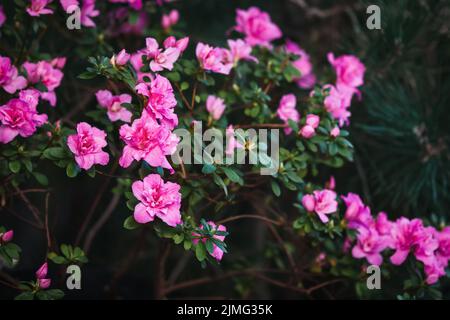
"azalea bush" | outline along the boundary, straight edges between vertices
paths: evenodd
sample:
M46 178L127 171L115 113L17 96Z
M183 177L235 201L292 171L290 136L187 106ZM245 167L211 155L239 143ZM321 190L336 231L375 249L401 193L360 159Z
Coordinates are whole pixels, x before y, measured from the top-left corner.
M218 43L191 36L183 19L182 3L168 1L16 0L0 6L0 144L1 205L0 226L0 283L6 297L20 299L50 299L94 297L151 297L161 299L196 295L203 297L261 297L254 293L258 287L277 289L272 297L319 298L441 298L450 254L450 227L439 220L405 217L400 213L372 212L359 190L340 194L337 187L347 181L333 178L337 171L353 165L354 149L349 129L353 108L364 108L366 76L372 72L355 52L342 52L330 43L323 58L317 58L287 36L269 13L255 6L236 8L233 25L227 26ZM81 267L81 290L69 290L66 285L67 267L75 265ZM367 268L372 265L381 268L382 289L369 290ZM270 137L263 142L248 134L248 129L266 130ZM146 290L129 293L137 282ZM322 67L313 64L320 59L327 61ZM255 150L262 151L251 162ZM220 144L208 134L221 138Z

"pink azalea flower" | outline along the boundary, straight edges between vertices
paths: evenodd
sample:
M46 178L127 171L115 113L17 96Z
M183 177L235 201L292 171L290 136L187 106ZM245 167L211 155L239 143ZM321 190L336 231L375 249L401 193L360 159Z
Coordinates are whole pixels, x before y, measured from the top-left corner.
M111 59L111 63L115 66L123 66L127 64L130 58L130 54L127 53L125 49L122 49L117 55L113 55L113 56Z
M348 91L340 91L337 87L330 85L325 85L323 89L329 89L329 93L324 100L324 105L326 109L331 115L335 119L339 121L339 125L341 126L349 123L349 119L351 114L348 110L350 104L351 98L351 94L349 100L349 95Z
M165 39L163 44L165 49L170 48L177 48L180 52L180 54L184 52L186 49L189 43L189 37L185 37L178 40L173 36L170 36Z
M135 206L134 213L134 219L139 223L144 224L153 221L155 217L158 217L168 225L174 227L177 225L182 223L180 211L181 201L180 184L169 182L164 182L162 178L157 174L150 174L143 179L143 181L135 181L132 185L132 189L134 196L141 202Z
M13 238L14 233L13 230L9 230L2 234L0 234L0 240L1 240L0 242L6 243L11 241Z
M257 58L251 55L252 47L247 43L241 39L236 39L238 40L228 40L228 45L230 49L231 54L233 63L235 65L241 60L247 60L255 62L259 62Z
M0 5L0 27L4 24L6 20L6 16L3 9L3 6Z
M18 134L22 137L28 137L34 134L38 127L42 126L43 124L47 122L47 114L38 114L36 109L39 97L39 91L32 89L22 91L18 99L12 99L2 106L0 106L0 120L1 124L0 129L0 142L5 144L11 142Z
M41 265L39 269L37 270L35 274L37 279L42 279L46 277L48 272L48 264L46 261L45 263Z
M83 2L81 8L81 25L85 26L86 27L95 27L96 25L92 18L99 16L100 12L100 11L95 8L96 0L83 0Z
M213 243L213 252L208 253L218 261L221 261L222 258L224 253L217 245ZM206 222L212 227L212 230L225 232L227 230L225 226L221 225L217 226L214 222L210 221ZM225 236L221 235L215 235L212 237L223 242L225 238ZM193 244L197 245L199 241L199 239L193 239ZM200 235L196 233L192 233L194 237L200 237ZM207 237L200 240L204 243L207 241ZM204 229L203 224L202 226L201 224L200 229Z
M201 66L204 70L208 70L214 72L228 75L233 67L233 59L229 50L222 48L215 48L203 43L199 42L196 48L196 56Z
M336 193L331 190L325 189L323 190L316 190L313 192L315 200L315 204L314 211L318 214L319 218L323 223L327 223L330 219L326 216L337 211Z
M97 100L100 106L107 109L107 114L109 119L114 122L115 121L121 120L125 122L131 122L132 113L121 105L124 103L131 103L132 99L130 95L126 94L116 95L118 96L112 95L111 91L105 90L99 90L96 94Z
M174 9L172 10L171 10L169 14L163 14L162 17L161 24L162 28L166 30L166 31L170 29L173 25L177 24L177 23L179 19L179 14L178 10Z
M165 126L159 125L155 119L144 110L142 114L141 118L134 120L131 126L127 125L122 125L120 129L120 137L126 144L119 162L122 167L127 168L135 159L136 161L145 160L150 166L157 167L162 167L168 169L173 173L173 169L165 157L174 153L180 139Z
M441 262L435 259L430 262L424 265L424 269L426 276L426 283L430 285L431 285L435 283L439 280L439 278L446 275L445 269L447 265L442 264Z
M51 279L38 279L38 284L41 289L46 289L50 287L51 283Z
M296 106L297 100L295 95L293 94L287 94L283 96L282 96L277 110L277 114L280 119L286 124L288 124L288 120L293 120L291 121L297 122L300 120L300 116L297 110L296 111ZM293 130L289 127L286 127L284 130L286 134L290 134Z
M313 87L316 82L316 78L312 71L313 67L308 54L301 48L297 44L290 40L287 40L286 43L285 48L288 53L292 53L300 57L292 63L295 68L301 73L301 76L293 79L297 84L301 88L305 89L309 89Z
M316 135L315 128L310 125L304 125L300 130L299 134L306 139L309 139Z
M95 164L106 165L109 161L109 154L101 149L107 146L106 138L106 134L104 131L92 126L85 122L81 122L77 124L77 133L69 136L68 135L67 144L70 150L75 156L75 160L80 168L88 170Z
M345 86L353 87L353 88L361 86L364 82L365 67L358 58L352 55L343 55L335 58L333 53L328 53L328 59L330 63L334 68L336 72L337 78L336 84L340 85L341 84Z
M31 0L31 1L30 5L26 8L27 13L31 16L38 16L43 15L50 14L54 13L52 12L54 11L45 7L53 0Z
M377 266L381 265L383 259L381 253L386 247L386 245L375 229L360 228L358 231L357 242L355 246L353 247L352 252L353 257L359 259L366 258L369 263Z
M50 63L54 68L60 69L64 68L65 65L67 60L65 57L55 57L57 58L52 59Z
M424 227L421 231L420 238L417 242L417 244L414 249L414 255L416 259L420 261L426 265L432 263L435 259L434 253L436 249L438 249L439 245L439 241L435 236L438 232L432 227Z
M330 135L334 138L338 137L340 134L340 130L338 126L335 127L331 130Z
M15 92L24 88L27 86L27 82L25 78L18 75L17 67L13 66L9 57L4 57L0 56L0 86L7 92L11 94L15 93Z
M42 83L46 87L48 91L41 93L41 97L49 102L51 106L56 106L56 95L54 91L60 84L64 75L62 71L56 67L50 62L44 61L40 61L36 63L26 62L23 65L23 66L27 73L28 80L30 84ZM60 62L55 64L55 66L64 65Z
M450 227L446 227L441 231L437 233L436 238L438 239L439 245L439 246L436 252L437 259L444 265L447 265L450 259Z
M349 192L347 196L341 196L347 208L345 214L344 218L347 222L348 228L353 229L359 229L360 227L364 227L368 228L373 223L373 219L371 213L370 208L364 205L364 204L358 194L350 193Z
M320 121L320 117L316 115L312 114L308 114L306 117L306 124L310 126L315 129L319 126Z
M226 130L226 137L227 141L226 146L226 152L225 150L226 155L233 155L236 148L244 148L244 147L236 138L234 133L234 129L232 125L229 125Z
M181 52L177 47L170 47L163 50L159 48L159 44L157 43L156 39L152 38L146 38L146 47L145 51L147 55L151 60L150 65L150 69L154 72L162 71L164 69L173 70L173 65L179 57Z
M395 251L394 255L391 256L390 261L395 265L399 265L403 263L406 259L411 249L418 244L423 240L424 233L424 229L421 219L416 219L410 220L404 217L401 217L394 223L391 232L392 242L391 246Z
M271 20L269 15L256 7L251 7L247 10L237 9L236 23L235 30L245 35L245 41L252 46L258 45L267 47L271 47L270 42L281 37L282 34L279 28Z
M226 107L223 99L212 95L207 96L206 104L206 108L207 110L211 115L214 120L219 120L222 115Z
M310 194L307 194L302 197L302 204L305 209L309 212L313 212L315 207L315 198L314 196Z
M136 86L137 93L147 98L146 101L145 109L150 115L156 119L163 125L171 129L175 128L178 124L178 117L174 112L174 108L177 103L173 91L173 89L168 79L158 74L150 83L141 83Z

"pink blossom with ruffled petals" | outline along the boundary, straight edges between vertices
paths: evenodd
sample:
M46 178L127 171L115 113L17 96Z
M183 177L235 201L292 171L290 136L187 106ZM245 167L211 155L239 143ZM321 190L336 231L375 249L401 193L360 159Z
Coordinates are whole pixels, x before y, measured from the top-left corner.
M158 42L153 38L146 38L146 47L145 51L148 57L151 59L150 64L150 69L154 72L165 70L163 69L171 70L173 69L173 65L178 59L180 55L181 51L176 47L169 47L164 50L159 48Z
M0 86L7 92L11 94L15 93L15 92L24 88L27 86L27 80L23 76L19 76L17 68L12 64L10 58L6 57L0 56Z
M328 223L329 219L327 215L333 213L337 211L337 206L338 204L336 200L336 193L331 190L325 189L323 190L316 190L313 192L315 200L315 204L314 211L318 214L319 218L323 223Z
M179 19L179 14L178 10L174 9L170 11L169 14L164 14L162 15L161 24L162 28L166 30L167 32L173 25L177 24L177 23Z
M79 7L79 1L77 0L60 0L60 3L64 11L68 12L67 13L73 8L69 8L73 6Z
M137 223L144 224L153 221L157 216L168 225L172 227L182 223L180 211L181 203L180 185L172 182L164 182L162 178L157 174L150 174L143 179L143 181L135 181L132 185L132 189L134 196L141 202L135 206L134 213L134 218Z
M351 87L355 88L360 86L364 83L364 79L365 67L358 58L352 55L343 55L336 58L333 53L329 53L327 57L330 63L334 68L336 72L337 78L336 85L342 85Z
M277 114L280 119L286 124L288 124L288 121L291 120L297 123L300 119L300 115L296 109L296 105L297 101L295 94L287 94L283 96L282 96L277 110ZM290 134L293 130L289 127L286 127L284 130L286 134Z
M0 27L4 24L6 20L6 16L3 9L3 6L0 5Z
M109 154L101 149L107 146L106 138L106 134L104 131L92 126L85 122L81 122L77 124L77 134L69 135L67 140L67 144L70 150L75 156L75 160L81 169L88 170L95 164L106 165L109 161Z
M348 228L353 229L357 229L361 227L368 227L373 224L373 218L369 207L364 205L359 195L349 192L347 196L341 196L347 208L345 214L344 218L347 222Z
M18 134L22 137L28 137L34 134L38 127L42 126L43 124L47 122L47 114L38 114L36 109L39 97L39 91L32 89L21 91L21 93L18 98L12 99L2 106L0 106L0 120L1 124L0 129L0 143L8 143L14 139Z
M0 244L1 242L5 243L10 242L13 238L14 233L13 230L9 230L4 233L0 234Z
M223 257L224 252L217 245L213 243L213 252L208 251L210 255L216 259L217 261L221 261ZM216 232L218 231L222 232L226 232L226 227L222 225L217 226L214 222L208 220L207 224L212 227L212 232ZM226 236L222 235L216 235L216 234L212 237L223 242ZM192 242L196 245L198 244L199 240L198 238L194 238ZM206 237L201 239L201 240L205 244L208 239ZM192 233L194 237L200 237L200 235L196 233ZM204 225L200 225L200 229L204 229Z
M178 117L174 112L174 108L177 103L173 91L173 89L168 79L157 74L149 84L148 82L138 84L135 88L138 94L142 95L147 98L146 101L145 109L150 115L156 119L163 125L170 129L175 128L178 124Z
M416 235L421 239L417 240L417 244L414 249L414 255L418 261L419 260L426 265L431 264L435 259L434 251L439 247L439 242L437 238L436 239L437 231L432 227L425 227L421 230L420 235Z
M359 228L358 232L356 245L352 248L352 256L357 259L366 258L369 263L377 266L381 265L383 259L381 253L386 247L386 243L380 236L375 229Z
M234 66L235 65L241 60L245 60L252 61L257 63L258 59L255 57L251 55L252 47L247 43L241 39L236 39L238 40L228 40L227 42L230 49L231 54L233 62Z
M429 286L435 283L439 280L439 278L446 275L445 269L447 265L442 264L441 262L435 259L424 265L424 269L426 276L426 282Z
M145 160L151 166L156 167L160 167L168 169L173 173L174 172L166 157L174 153L179 142L179 138L169 130L166 126L158 124L156 120L144 110L140 118L133 121L132 125L122 125L120 129L120 137L126 144L119 162L122 167L127 168L135 159L136 161Z
M109 90L99 90L96 94L97 100L100 106L107 109L107 113L108 117L112 122L116 121L121 120L125 122L131 122L132 113L121 105L124 103L131 103L132 98L129 94L113 95Z
M233 59L230 51L223 48L213 47L203 43L199 42L196 48L196 56L202 68L205 70L228 75L233 67Z
M300 88L306 89L310 89L315 85L316 81L316 77L312 71L313 67L308 54L299 46L291 40L287 40L286 43L285 48L288 53L292 53L300 57L291 64L301 73L300 77L295 78L293 79L297 84Z
M223 99L212 95L207 96L206 104L206 108L214 120L219 120L222 115L226 107Z
M404 217L401 217L394 223L391 232L392 242L391 246L396 252L390 257L390 261L395 265L399 265L403 263L406 259L411 249L416 245L423 239L424 233L424 229L421 219L416 219L410 220Z
M324 88L329 90L327 95L324 100L324 105L327 110L333 118L339 121L339 125L342 126L349 123L349 119L351 114L348 110L350 104L352 93L350 96L350 92L345 90L340 90L336 87L331 85L325 85Z
M42 15L51 14L53 13L53 10L45 7L53 0L31 0L31 1L30 5L26 8L27 13L31 16L38 16Z
M166 38L163 43L164 48L172 48L170 47L177 48L180 52L180 54L184 52L186 49L189 43L189 37L185 37L178 40L173 36L170 36Z
M26 62L22 65L27 72L28 82L34 84L41 83L47 88L48 92L41 92L41 97L49 102L51 106L56 106L56 95L54 91L60 84L64 75L62 71L58 68L56 66L65 65L61 63L55 63L55 66L51 62L44 61L40 61L36 63Z
M282 35L281 30L272 22L268 13L262 11L256 7L251 7L247 10L237 9L236 23L235 30L245 35L245 41L252 46L258 45L267 47L271 46L270 42L281 37Z
M437 232L436 237L439 243L438 249L437 249L435 253L437 258L443 265L447 265L450 259L450 227L447 227L442 230L443 231Z

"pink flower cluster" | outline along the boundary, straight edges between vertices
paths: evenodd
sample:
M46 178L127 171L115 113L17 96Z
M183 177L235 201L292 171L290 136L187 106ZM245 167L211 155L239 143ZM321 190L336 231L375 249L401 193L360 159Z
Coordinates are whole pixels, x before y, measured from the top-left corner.
M297 100L295 95L293 94L287 94L283 96L282 96L277 110L277 114L280 119L287 125L289 120L296 122L300 121L300 115L298 111L296 110L296 106ZM293 130L289 127L286 127L284 130L286 134L290 134Z
M80 168L88 170L95 164L106 165L109 161L109 154L101 149L107 146L106 137L106 133L102 130L91 126L85 122L81 122L77 124L77 133L69 136L68 135L67 144L71 152L75 155L75 159Z
M37 282L40 289L45 289L49 288L51 284L51 279L49 278L45 278L47 277L48 269L48 263L46 262L35 272Z
M288 53L292 53L299 56L299 58L293 62L293 66L301 73L300 77L293 79L297 84L300 88L307 89L311 89L315 85L316 81L316 77L312 71L313 67L308 54L301 48L297 44L290 40L287 40L286 43L285 48Z
M32 84L42 83L46 87L47 91L45 92L41 92L41 98L48 101L51 106L55 106L57 101L56 95L54 91L59 86L64 75L61 69L64 67L66 60L65 58L56 58L49 62L47 61L40 61L36 63L28 62L24 62L23 67L27 73L27 78L29 83Z
M323 88L328 90L328 96L325 98L324 103L326 109L335 119L339 120L340 127L341 125L348 124L351 113L347 110L350 106L353 95L360 94L357 88L362 85L365 71L365 67L357 57L350 55L345 55L335 58L333 54L329 52L328 56L328 60L335 70L337 78L335 85L327 85Z
M411 252L415 259L423 263L426 276L426 283L431 284L436 283L441 276L445 275L445 270L450 259L450 226L439 231L432 227L425 227L420 219L416 218L411 220L405 217L401 217L395 221L390 221L385 212L380 212L376 218L373 218L369 207L365 206L360 197L350 192L347 196L341 196L346 205L345 219L349 229L353 229L357 231L356 243L351 251L354 258L366 258L369 263L379 265L383 262L382 252L387 249L391 249L395 252L390 256L390 262L395 265L402 265Z
M26 79L23 76L19 76L17 68L12 64L10 58L6 57L0 56L0 86L7 92L11 94L26 87L27 83Z
M136 222L143 224L153 221L157 217L163 221L168 225L174 227L177 225L182 223L180 213L181 201L180 184L169 182L164 182L158 174L150 174L143 179L143 181L135 181L132 185L132 189L134 196L141 202L135 206L134 213L134 218Z
M125 122L131 122L132 113L121 105L124 103L131 103L132 98L129 94L113 95L109 90L99 90L96 94L97 101L101 107L107 109L107 113L108 117L112 122L116 121L121 120Z
M209 252L210 255L218 261L221 261L222 258L224 253L222 249L221 249L215 244L213 244L213 252ZM213 232L220 231L224 232L227 230L225 226L221 225L217 226L214 222L208 220L207 224L212 227L213 231ZM193 242L196 246L197 245L199 241L200 235L196 233L193 233L193 236L199 238L194 239ZM225 236L221 235L215 235L212 237L223 242L225 238ZM204 244L207 240L207 238L202 238L201 240ZM200 229L204 229L203 224L202 226L201 224Z
M319 218L323 223L328 223L329 219L327 215L331 214L337 211L338 204L336 200L336 194L333 190L325 189L323 190L317 190L312 193L314 194L307 194L302 197L302 204L305 209L309 212L313 212L317 214Z
M0 107L0 120L1 124L0 129L0 142L5 144L11 142L18 134L22 137L28 137L34 134L38 127L42 126L43 124L47 122L47 114L37 114L37 107L39 100L39 92L34 89L27 89L29 90L24 90L19 93L19 98L14 98L10 100L4 105Z
M257 45L267 47L271 47L271 42L281 37L282 35L281 30L271 20L269 15L256 7L251 7L247 10L237 9L236 23L235 30L245 35L245 40L249 45L253 46Z

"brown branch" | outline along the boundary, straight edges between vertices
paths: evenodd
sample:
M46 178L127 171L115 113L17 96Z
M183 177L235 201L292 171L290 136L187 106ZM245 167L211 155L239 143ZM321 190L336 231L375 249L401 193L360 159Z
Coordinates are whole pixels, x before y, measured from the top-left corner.
M217 224L222 224L237 220L246 218L255 219L270 223L278 226L282 226L284 223L281 221L277 221L263 216L250 214L245 214L243 215L239 215L226 218L218 221Z

